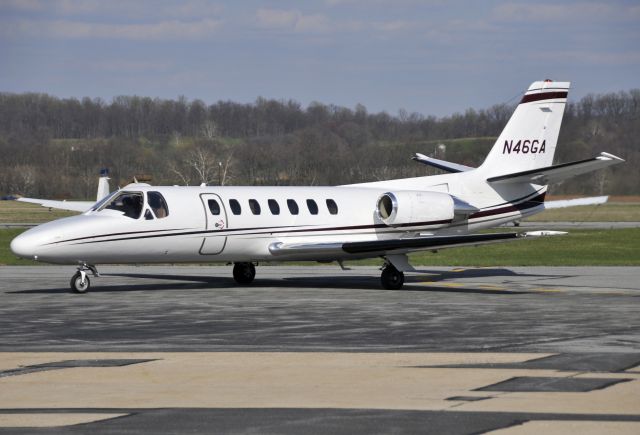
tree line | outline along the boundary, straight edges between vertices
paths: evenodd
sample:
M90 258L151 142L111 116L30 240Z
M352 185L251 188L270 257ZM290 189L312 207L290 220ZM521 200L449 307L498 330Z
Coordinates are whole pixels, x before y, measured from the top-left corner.
M151 176L153 184L187 184L286 185L295 184L332 185L434 174L439 171L409 161L415 151L471 166L479 165L511 115L515 106L502 104L479 110L472 109L441 118L402 111L397 114L369 113L363 105L349 108L315 102L305 107L295 101L258 98L253 104L222 101L209 105L200 100L189 100L183 97L173 100L134 96L118 96L111 100L63 98L37 93L0 93L0 195L15 193L34 196L88 198L94 194L100 167L109 167L115 184L124 185L135 176ZM567 105L555 160L561 162L591 157L604 150L625 158L629 162L624 166L577 178L552 189L554 193L596 194L602 193L637 194L640 183L640 145L640 90L588 96Z

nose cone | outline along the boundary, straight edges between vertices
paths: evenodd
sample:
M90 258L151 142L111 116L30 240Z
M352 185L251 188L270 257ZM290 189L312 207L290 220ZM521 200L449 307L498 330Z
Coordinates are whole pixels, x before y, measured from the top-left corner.
M19 257L33 259L37 259L36 252L37 242L35 237L28 231L18 236L11 241L10 248L13 253Z

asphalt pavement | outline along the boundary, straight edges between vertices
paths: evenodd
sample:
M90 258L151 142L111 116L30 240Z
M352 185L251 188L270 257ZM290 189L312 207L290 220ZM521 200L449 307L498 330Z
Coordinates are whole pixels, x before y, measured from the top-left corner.
M89 294L72 294L67 287L74 268L53 266L5 267L0 267L0 433L352 433L481 433L499 429L501 433L640 432L640 268L614 267L431 268L409 276L402 291L381 290L376 267L359 267L346 272L335 266L305 267L259 266L254 284L240 288L231 279L231 267L185 266L117 266L100 268L102 278L93 278Z

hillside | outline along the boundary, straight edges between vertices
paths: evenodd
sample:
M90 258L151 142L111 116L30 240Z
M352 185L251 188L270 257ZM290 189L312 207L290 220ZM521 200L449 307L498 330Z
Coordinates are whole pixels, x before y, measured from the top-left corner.
M353 109L314 103L305 108L295 101L258 99L250 105L224 101L208 105L199 100L164 100L133 96L118 96L108 103L99 99L61 99L43 94L0 94L0 196L12 193L44 197L91 198L95 192L96 177L101 167L108 167L115 182L123 186L137 175L150 175L154 184L236 184L240 185L337 184L433 174L437 171L409 160L415 151L471 166L479 165L512 113L513 106L500 105L439 118L401 111L395 117L384 112L371 114L360 104ZM584 159L605 150L627 159L626 165L577 178L552 189L554 194L638 194L640 176L640 89L588 97L567 106L556 155L556 162Z

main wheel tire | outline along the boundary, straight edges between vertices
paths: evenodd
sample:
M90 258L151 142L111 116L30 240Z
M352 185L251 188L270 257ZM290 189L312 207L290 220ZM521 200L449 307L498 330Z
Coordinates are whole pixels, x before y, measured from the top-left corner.
M251 262L247 263L235 263L233 270L233 276L235 280L238 284L245 285L252 283L256 275L255 266Z
M399 271L391 265L387 265L382 271L381 276L381 282L384 289L391 290L398 290L402 288L404 283L404 276L403 272Z
M83 284L82 279L81 272L76 272L71 279L70 284L71 290L75 293L85 293L89 290L90 286L90 280L88 275L85 275L84 282Z

